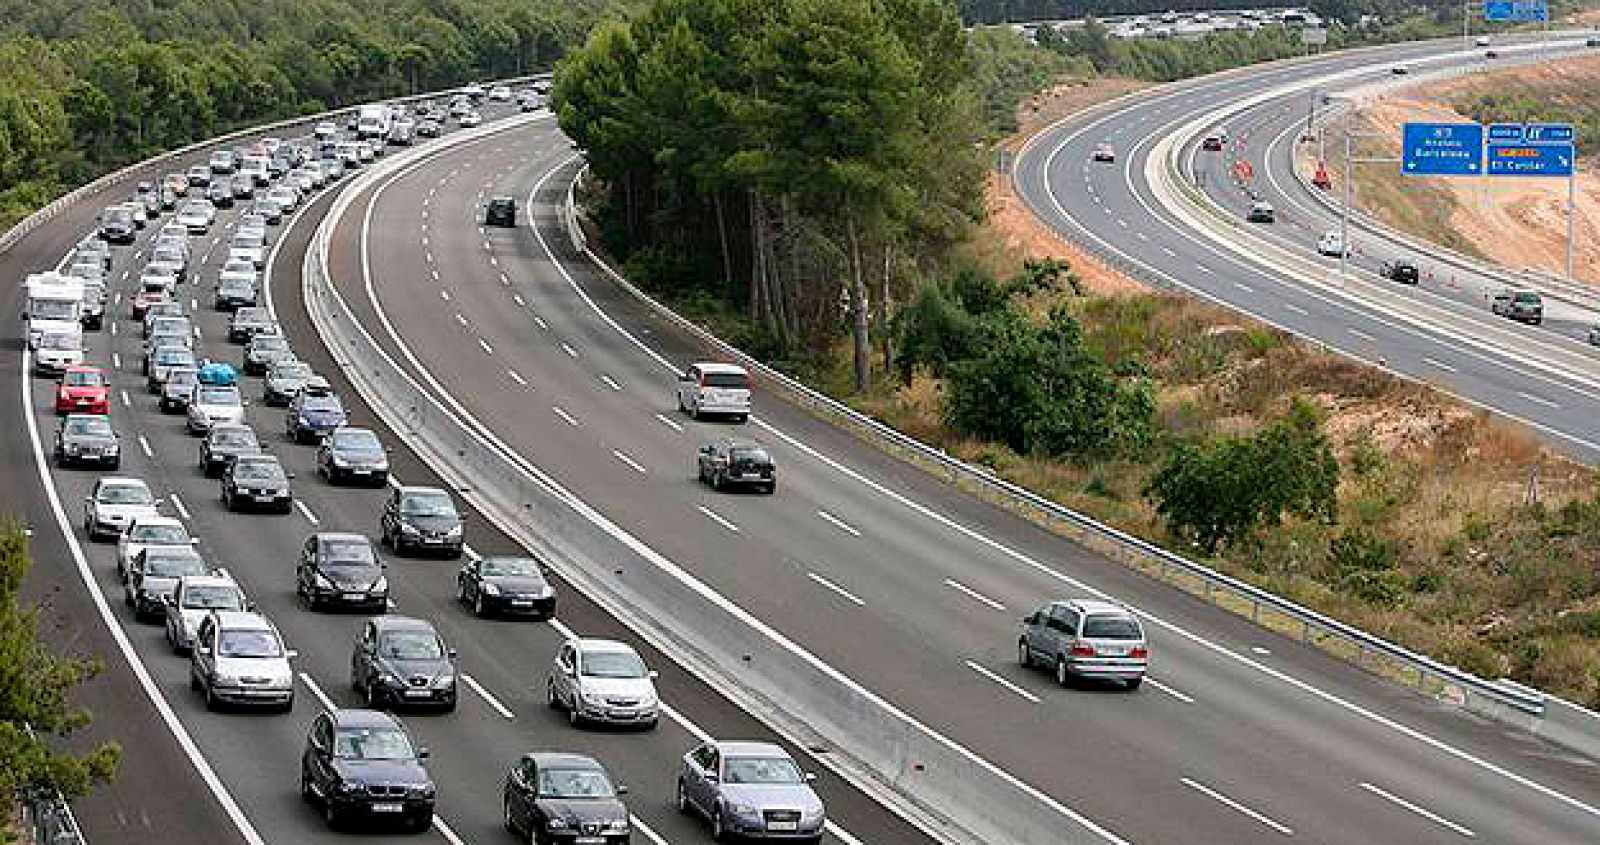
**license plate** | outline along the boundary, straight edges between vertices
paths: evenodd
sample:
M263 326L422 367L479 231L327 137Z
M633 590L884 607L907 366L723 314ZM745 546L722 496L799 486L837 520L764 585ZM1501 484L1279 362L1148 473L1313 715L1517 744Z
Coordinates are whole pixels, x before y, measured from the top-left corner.
M254 496L254 500L257 502L273 502L277 498L271 495L259 494Z
M605 841L604 837L598 836L580 836L575 839L576 845L602 845Z
M347 601L361 601L365 599L365 595L362 593L343 593L343 599Z
M766 824L769 831L794 831L798 830L798 822L790 821L771 821Z
M1100 646L1099 653L1106 656L1126 656L1129 652L1128 647L1122 646Z
M375 803L371 805L371 811L377 813L398 813L403 811L403 805L399 803L389 803Z
M408 698L423 698L428 697L432 694L429 690L405 690L403 694Z
M532 606L533 602L531 599L514 599L510 602L513 606L524 607Z
M352 471L356 475L370 475L372 471L368 469L357 469Z

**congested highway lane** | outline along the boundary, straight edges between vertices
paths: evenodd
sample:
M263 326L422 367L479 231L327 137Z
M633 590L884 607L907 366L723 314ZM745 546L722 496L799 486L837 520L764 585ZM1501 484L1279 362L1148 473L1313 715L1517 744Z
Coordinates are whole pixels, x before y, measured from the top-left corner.
M1594 822L1593 807L1539 791L1544 784L1596 794L1570 762L1552 753L1528 753L1525 739L1443 710L1127 571L888 460L798 411L762 395L755 424L737 433L762 436L778 458L780 485L775 497L713 494L693 481L694 445L736 427L691 421L673 412L671 373L598 315L585 296L679 367L698 356L694 344L623 297L573 256L552 210L576 165L547 131L532 130L470 144L399 174L353 204L334 237L333 276L372 330L425 381L430 377L501 438L651 546L862 683L1020 777L1131 840L1253 841L1283 832L1232 806L1230 800L1296 832L1326 841L1442 841L1458 835L1382 797L1402 795L1490 836L1538 830L1546 841L1581 841ZM1101 588L1146 610L1156 643L1151 685L1131 696L1100 690L1063 691L1014 665L1015 618L1044 599ZM540 232L480 228L474 210L483 197L503 193L522 197L536 184ZM1484 764L1507 761L1539 782L1531 788ZM1097 763L1088 779L1062 758Z
M249 421L291 472L299 506L290 515L228 515L217 500L218 483L196 469L197 440L184 433L180 416L160 415L139 374L140 331L125 315L151 226L136 246L118 250L106 330L90 335L89 361L113 369L113 418L124 440L122 474L143 477L202 541L199 547L210 564L225 567L298 650L299 697L293 714L209 713L187 684L187 661L170 653L159 626L136 623L121 605L112 545L83 543L97 585L115 607L116 622L227 792L243 808L244 824L266 842L335 841L315 811L299 800L297 766L309 718L326 699L345 707L359 703L348 684L351 646L362 616L310 613L293 596L293 563L303 538L315 530L347 530L375 534L383 491L331 487L316 477L310 447L293 445L282 437L283 413L259 402L260 379L244 378ZM561 588L559 618L550 624L474 619L453 601L456 562L388 557L391 595L398 612L429 618L461 656L461 706L451 715L405 715L404 722L434 754L429 766L441 790L434 836L453 842L503 842L499 797L504 770L519 753L539 747L590 752L631 788L630 805L641 824L634 841L707 841L706 827L673 809L673 762L707 731L722 736L771 738L752 720L658 654L641 649L651 666L661 670L660 689L676 709L654 732L576 731L544 704L542 680L555 648L571 633L632 637L578 594ZM223 211L213 234L196 242L195 280L179 289L199 327L203 352L238 363L239 348L224 341L224 315L209 310L209 289L223 258L220 245L238 213ZM819 788L840 820L873 840L916 842L922 836L850 788L825 777ZM196 788L170 814L142 820L154 833L187 832L183 841L224 841L228 830ZM277 295L293 304L306 236L328 203L326 194L305 210L275 260ZM291 303L279 307L298 352L339 383L338 374ZM49 476L72 524L78 521L77 505L99 472L51 469ZM46 379L26 378L15 395L28 391L39 432L47 440L55 422L49 406L53 385ZM474 522L468 534L475 553L516 553L511 541ZM401 451L394 456L395 476L411 483L439 483ZM99 818L91 802L83 812L89 830L116 831L120 820ZM380 428L347 392L353 422ZM153 772L142 787L157 794L163 777ZM176 779L193 770L187 763L172 768ZM104 841L129 834L127 825ZM42 507L35 524L49 524Z

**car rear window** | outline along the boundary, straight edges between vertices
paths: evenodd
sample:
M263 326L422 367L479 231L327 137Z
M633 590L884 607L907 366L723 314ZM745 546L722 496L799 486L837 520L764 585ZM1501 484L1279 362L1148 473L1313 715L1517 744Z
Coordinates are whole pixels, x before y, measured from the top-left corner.
M1087 638L1123 640L1139 639L1142 635L1137 622L1130 617L1122 615L1100 614L1088 616L1084 621L1082 636Z
M721 388L748 388L748 380L746 375L737 373L707 373L702 376L702 386Z
M1522 303L1539 303L1540 297L1537 293L1527 292L1522 292L1515 295L1514 301Z

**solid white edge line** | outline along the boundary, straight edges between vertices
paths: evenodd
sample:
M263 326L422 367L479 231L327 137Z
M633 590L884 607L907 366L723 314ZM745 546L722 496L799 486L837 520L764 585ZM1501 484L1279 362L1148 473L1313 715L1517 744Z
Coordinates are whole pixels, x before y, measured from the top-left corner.
M965 659L964 664L978 674L1017 695L1033 703L1038 703L1042 700L1033 693L981 665L970 659Z
M299 512L311 525L316 526L320 524L320 521L302 500L297 497L292 500L295 507Z
M21 360L23 373L22 386L23 409L38 475L57 525L80 576L102 621L140 686L188 759L243 839L250 845L265 845L265 842L208 761L162 693L115 616L97 581L56 490L52 473L46 460L35 414L32 393L31 351L24 349Z
M1351 335L1366 341L1372 341L1375 339L1373 335L1362 330L1352 327L1347 327L1346 331Z
M1456 372L1456 367L1434 358L1425 356L1421 359L1424 363L1447 372Z
M1185 785L1276 831L1285 836L1293 836L1293 830L1287 826L1227 796L1188 777L1183 777L1179 780Z
M499 715L508 720L515 720L515 714L494 696L471 675L463 672L460 676L461 680L495 710Z
M815 512L819 517L833 525L842 531L856 537L862 537L862 532L844 521L825 510L820 509Z
M864 607L867 602L818 573L807 571L807 577L811 580L859 607Z
M192 521L192 515L176 491L170 491L168 497L180 517L187 521Z
M631 826L637 831L641 833L655 845L669 845L666 839L650 827L641 819L634 815L630 814L629 818Z
M1399 806L1468 838L1476 838L1475 832L1440 815L1411 802L1368 782L1362 781L1358 785L1363 789L1387 800Z
M997 611L1006 611L1006 606L1002 603L991 598L951 578L944 578L942 584L947 587L966 595L984 604Z
M1196 699L1171 687L1151 677L1147 674L1144 678L1145 683L1162 692L1186 704L1192 704Z
M731 532L738 533L740 530L737 525L703 505L697 505L697 510L726 529Z
M1560 405L1553 401L1525 391L1518 391L1519 396L1528 401L1553 409L1559 409Z
M432 825L440 834L445 839L452 845L466 845L464 841L455 832L441 817L436 814L432 818Z

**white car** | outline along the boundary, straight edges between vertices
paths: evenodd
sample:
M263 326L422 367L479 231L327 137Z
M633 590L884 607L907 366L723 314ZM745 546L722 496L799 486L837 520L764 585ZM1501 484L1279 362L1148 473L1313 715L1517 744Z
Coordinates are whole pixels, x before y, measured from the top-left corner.
M1488 47L1491 43L1489 36L1480 36L1475 39L1475 45L1479 47Z
M474 83L468 85L462 89L462 94L473 99L482 98L485 94L485 90L482 85Z
M678 409L697 419L704 414L730 414L741 422L748 418L751 408L750 374L739 365L711 362L697 362L679 376L677 394Z
M208 710L226 704L269 706L282 711L292 710L294 695L294 675L289 661L297 654L286 648L276 627L262 614L243 611L209 611L197 627L191 652L190 686L204 695Z
M34 347L35 367L39 372L58 376L69 368L81 365L84 360L84 351L81 331L75 329L71 331L52 331L41 333Z
M264 238L247 231L235 235L230 242L226 261L248 261L258 269L264 268L267 252Z
M277 203L284 213L291 213L295 211L301 200L300 194L295 188L287 186L281 186L270 189L266 198L271 201Z
M211 216L198 206L194 205L186 205L178 214L175 219L191 234L206 234L211 224Z
M1321 255L1337 257L1345 255L1348 251L1344 244L1341 233L1337 231L1328 231L1322 235L1317 244L1317 250Z
M236 385L219 385L197 384L189 401L186 424L186 430L192 435L203 435L217 424L243 424L245 401Z
M160 500L155 498L145 482L136 478L120 476L105 476L98 479L90 494L84 497L84 531L91 541L118 536L134 521L159 517L158 507Z
M481 115L476 111L469 111L458 117L458 124L462 127L475 127L481 125L482 121Z
M178 580L168 599L164 601L166 637L175 653L186 654L190 652L198 626L207 613L213 610L226 611L246 611L252 608L243 591L231 577L219 570L217 574L184 576Z
M550 706L566 710L573 725L580 725L587 721L654 727L659 719L659 702L653 681L658 673L648 669L635 650L625 643L601 639L577 639L565 641L558 650L547 679L547 700Z
M338 133L338 129L334 123L325 121L316 125L314 129L314 135L317 139L322 140L331 139L337 137Z
M130 522L119 538L117 556L117 572L119 579L125 581L131 560L147 547L158 545L173 545L190 546L196 543L182 522L173 518L155 515L137 517Z
M490 100L501 101L508 101L512 98L512 93L509 87L502 85L497 85L490 89L487 95Z

